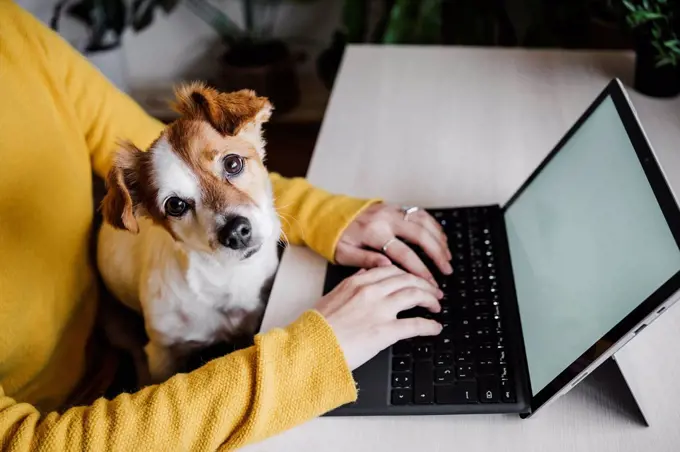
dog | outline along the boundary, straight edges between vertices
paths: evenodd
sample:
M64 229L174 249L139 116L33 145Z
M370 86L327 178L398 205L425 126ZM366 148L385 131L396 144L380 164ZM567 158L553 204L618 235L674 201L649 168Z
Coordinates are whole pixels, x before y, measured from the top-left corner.
M274 203L270 179L264 164L265 148L262 127L270 118L273 108L269 100L249 90L223 93L198 82L176 88L174 108L179 115L144 152L129 142L121 142L106 180L107 190L101 204L103 223L98 236L97 262L104 285L120 302L142 315L148 341L144 347L151 383L162 382L181 370L192 353L212 345L255 334L264 312L266 291L270 289L279 259L278 246L282 227Z

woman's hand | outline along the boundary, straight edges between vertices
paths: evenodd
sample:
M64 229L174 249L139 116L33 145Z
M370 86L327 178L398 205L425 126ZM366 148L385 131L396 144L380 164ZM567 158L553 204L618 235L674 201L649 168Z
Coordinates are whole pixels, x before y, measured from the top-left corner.
M439 312L441 308L438 300L442 298L442 292L423 279L403 271L394 266L386 266L369 270L361 270L351 277L346 279L317 303L316 308L325 318L334 331L349 367L353 370L369 360L381 351L400 340L418 336L429 336L438 335L443 327L437 321L420 318L397 319L397 313L418 306L426 308L432 312Z
M434 282L433 276L415 252L397 237L420 247L432 260L443 274L452 274L451 256L446 237L440 225L431 215L420 209L406 216L403 210L396 206L379 203L367 208L350 224L341 237L336 248L335 260L340 265L368 268L389 265L393 262L413 274Z

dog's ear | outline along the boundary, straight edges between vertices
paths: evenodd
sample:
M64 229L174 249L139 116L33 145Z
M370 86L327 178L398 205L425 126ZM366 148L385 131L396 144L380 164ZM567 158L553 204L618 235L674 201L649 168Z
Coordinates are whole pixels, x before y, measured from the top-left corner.
M176 100L173 107L177 112L190 119L202 119L207 121L221 134L229 136L240 136L253 144L262 155L264 151L264 141L262 137L262 125L268 121L274 108L266 97L257 96L253 90L242 90L230 93L222 93L199 82L195 82L183 85L176 89Z
M139 226L134 214L135 202L130 186L134 184L137 170L137 160L142 151L129 142L120 143L120 147L114 158L114 162L106 180L107 192L102 201L101 207L104 220L116 228L127 230L134 233L139 233Z

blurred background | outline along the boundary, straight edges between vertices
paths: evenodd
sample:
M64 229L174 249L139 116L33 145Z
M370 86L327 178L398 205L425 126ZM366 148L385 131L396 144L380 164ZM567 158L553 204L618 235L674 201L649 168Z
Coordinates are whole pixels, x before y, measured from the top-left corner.
M118 87L128 93L151 114L164 121L172 121L173 113L166 107L174 84L187 80L204 80L224 91L249 87L272 99L277 111L267 128L269 168L290 177L305 175L330 93L346 45L352 43L379 45L452 45L609 50L627 50L637 55L636 88L649 95L672 96L680 92L678 24L678 2L671 0L78 0L16 0L20 4L58 32L88 58Z

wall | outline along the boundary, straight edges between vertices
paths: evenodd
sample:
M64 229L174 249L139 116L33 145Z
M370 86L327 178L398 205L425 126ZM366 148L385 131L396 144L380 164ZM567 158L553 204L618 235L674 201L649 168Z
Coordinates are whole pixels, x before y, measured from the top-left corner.
M128 31L124 37L123 62L131 94L148 110L161 115L174 83L187 79L206 79L216 72L219 56L224 49L218 36L211 27L198 17L187 7L181 4L169 16L159 10L151 27L138 34ZM300 77L305 89L302 110L304 115L315 118L321 114L328 94L316 78L315 61L319 52L326 48L334 31L339 25L343 0L318 0L309 4L286 3L280 9L274 32L275 36L289 38L293 49L308 53L308 60L300 65ZM50 18L55 0L15 0L47 24ZM81 29L72 21L65 21L63 33L75 45L83 37ZM240 3L236 0L215 0L214 3L223 7L230 13L231 17L240 18Z

